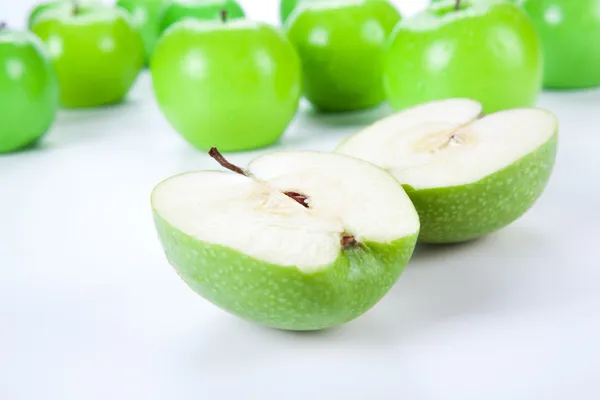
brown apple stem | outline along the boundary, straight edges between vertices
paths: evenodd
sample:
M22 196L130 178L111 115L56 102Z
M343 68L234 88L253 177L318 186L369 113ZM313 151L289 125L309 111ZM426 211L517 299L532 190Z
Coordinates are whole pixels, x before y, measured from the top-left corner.
M358 242L353 235L346 233L342 235L340 242L343 248L347 249L346 248L356 247L360 244Z
M221 20L223 23L227 22L227 10L223 9L223 11L222 9L220 13L221 19Z
M209 150L209 155L219 163L224 168L236 173L246 176L250 176L249 172L235 165L230 162L219 152L217 148L214 147ZM297 192L291 191L283 192L283 193L297 202L304 207L307 208L309 207L306 201L308 200L308 196Z
M7 28L7 26L6 22L2 21L0 21L0 31L1 31Z
M249 175L247 171L233 164L226 160L224 156L217 150L218 149L214 147L209 150L209 155L214 159L223 167L229 170L242 175L247 176Z
M458 11L460 9L461 1L462 0L456 0L455 7L455 11Z
M80 6L77 0L73 0L72 3L72 15L75 16L79 14L80 10Z

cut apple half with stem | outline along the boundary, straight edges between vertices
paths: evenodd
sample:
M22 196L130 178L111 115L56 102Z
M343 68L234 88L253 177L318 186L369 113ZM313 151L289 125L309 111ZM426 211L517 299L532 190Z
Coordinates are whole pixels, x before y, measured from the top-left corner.
M219 307L247 320L271 327L289 330L316 330L340 325L356 318L374 306L395 284L413 252L420 226L417 212L401 185L388 173L368 162L339 154L314 152L279 152L257 158L245 170L230 163L215 148L210 155L228 171L204 171L185 173L163 181L153 191L151 198L156 228L168 260L182 278L193 290Z
M421 225L419 241L433 243L451 243L467 241L486 235L508 225L528 211L544 191L554 166L558 139L558 121L550 111L534 108L508 110L482 116L482 105L470 99L449 99L436 101L409 108L381 120L348 138L337 148L335 152L367 160L390 172L405 188L420 216Z

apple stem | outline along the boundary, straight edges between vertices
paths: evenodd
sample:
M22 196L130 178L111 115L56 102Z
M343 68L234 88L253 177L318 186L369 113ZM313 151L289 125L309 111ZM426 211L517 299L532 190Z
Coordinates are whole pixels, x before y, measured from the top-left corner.
M224 156L217 150L218 149L214 147L209 150L209 155L214 159L223 167L229 170L242 175L246 176L250 175L245 170L233 164L226 160Z
M347 248L354 247L358 246L358 242L353 235L346 233L342 235L340 242L343 248Z
M2 21L0 23L0 31L1 31L7 28L7 26L6 22Z
M458 11L460 9L461 1L462 0L456 0L455 7L455 11Z
M209 150L209 155L219 163L223 167L233 172L246 176L250 176L250 174L245 170L231 163L219 152L217 148L214 147ZM309 208L308 204L305 202L308 200L308 196L297 192L291 191L287 191L282 193L291 198L304 207Z
M221 19L221 20L223 23L227 22L227 10L223 9L223 11L222 9L220 13Z
M79 4L77 0L73 0L72 3L72 15L75 16L79 14L80 8Z

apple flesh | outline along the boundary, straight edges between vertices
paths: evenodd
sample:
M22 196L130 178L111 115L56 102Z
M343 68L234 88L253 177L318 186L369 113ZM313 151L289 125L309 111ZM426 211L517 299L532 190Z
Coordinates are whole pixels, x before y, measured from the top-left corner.
M255 323L286 330L316 330L340 325L356 318L376 304L396 282L412 254L419 231L418 215L402 187L391 175L367 162L338 154L313 152L279 152L256 158L245 171L230 164L213 149L211 153L226 167L236 172L204 171L182 174L160 183L151 194L154 218L160 239L169 261L183 279L194 291L223 309Z
M515 109L482 116L482 104L468 99L451 99L428 103L410 108L382 120L349 138L339 146L336 152L367 160L387 170L402 183L419 213L421 222L420 241L432 243L451 243L467 241L489 234L508 225L527 212L542 194L553 169L557 148L558 124L554 114L542 109Z
M543 73L543 60L540 40L530 19L520 7L506 0L462 1L457 11L455 0L445 0L431 5L423 12L402 21L396 26L387 47L385 62L384 83L388 99L393 107L399 110L430 101L452 98L469 98L481 102L485 112L490 113L506 109L533 106L541 90Z

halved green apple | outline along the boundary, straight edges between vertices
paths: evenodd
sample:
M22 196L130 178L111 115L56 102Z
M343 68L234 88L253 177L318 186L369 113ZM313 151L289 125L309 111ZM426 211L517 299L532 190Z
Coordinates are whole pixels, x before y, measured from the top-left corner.
M339 154L312 152L279 152L257 158L244 170L229 163L214 148L210 153L220 164L234 172L204 171L187 173L173 177L159 184L151 194L156 227L168 260L187 284L199 294L221 308L250 321L276 328L291 330L315 330L343 324L363 314L379 301L396 282L412 254L418 236L419 226L418 214L402 187L390 174L368 162Z
M427 103L403 110L370 126L347 139L337 148L335 152L367 160L387 170L403 184L419 214L421 223L419 241L433 243L449 243L466 241L486 235L507 225L524 215L542 194L553 170L557 148L558 124L556 117L549 111L533 108L507 110L483 116L480 103L467 99L450 99Z

